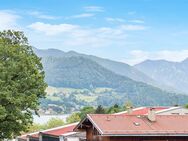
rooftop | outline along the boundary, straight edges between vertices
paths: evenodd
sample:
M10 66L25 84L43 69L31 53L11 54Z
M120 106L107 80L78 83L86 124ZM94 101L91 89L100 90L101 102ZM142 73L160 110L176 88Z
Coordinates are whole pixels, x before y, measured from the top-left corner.
M136 108L132 109L132 113L129 114L133 115L146 115L151 107L138 107L140 108ZM162 107L154 106L156 107L152 107L154 108L156 112L166 110L170 108L171 107ZM128 115L128 113L129 115L128 111L122 111L124 112L115 113L115 115Z
M86 119L88 119L98 131L101 135L106 136L112 135L123 136L129 136L140 135L147 136L152 135L156 136L163 135L171 135L175 136L182 135L188 135L188 116L178 115L156 115L156 121L154 122L150 122L152 121L148 120L147 116L127 115L117 115L97 114L89 114ZM76 130L80 128L84 122L83 120L75 129Z
M49 129L36 132L25 134L17 138L20 138L26 140L28 136L34 138L39 138L39 133L43 134L47 134L57 136L64 135L64 134L66 135L71 132L73 132L73 130L78 123L74 123L66 125L53 128Z
M72 132L73 132L73 130L76 126L79 123L75 123L67 125L54 128L48 129L49 130L44 130L32 133L29 133L21 136L18 138L26 139L27 135L28 136L35 138L38 138L39 136L39 132L43 134L47 134L51 135L58 136ZM131 115L143 115L147 114L149 109L151 108L147 107L140 107L138 108L134 108L132 111ZM168 107L154 107L156 111L156 112L161 111L168 109L170 108ZM128 112L126 111L122 111L124 112L115 113L114 115L128 115Z
M73 132L73 130L78 123L72 123L74 124L69 124L64 126L58 127L60 128L55 128L50 130L42 131L39 133L45 134L57 136L62 136L60 135L66 134L72 132Z

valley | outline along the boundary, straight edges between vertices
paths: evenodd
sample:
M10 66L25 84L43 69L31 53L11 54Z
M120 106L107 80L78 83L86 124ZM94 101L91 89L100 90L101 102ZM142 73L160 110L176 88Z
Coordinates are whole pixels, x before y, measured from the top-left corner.
M148 105L155 106L162 105L160 106L179 105L185 104L188 100L188 96L182 92L175 90L175 88L166 87L163 83L160 83L153 78L148 76L142 71L135 66L131 66L127 64L93 56L81 54L72 51L70 52L63 52L59 50L52 49L46 50L37 50L35 47L35 51L38 56L42 57L42 61L45 72L45 79L49 86L47 89L47 98L41 101L41 107L42 113L60 114L61 113L71 113L77 111L81 108L85 106L95 106L99 105L106 106L110 106L115 104L122 105L127 101L131 101L134 106L144 106ZM162 84L163 88L160 87Z

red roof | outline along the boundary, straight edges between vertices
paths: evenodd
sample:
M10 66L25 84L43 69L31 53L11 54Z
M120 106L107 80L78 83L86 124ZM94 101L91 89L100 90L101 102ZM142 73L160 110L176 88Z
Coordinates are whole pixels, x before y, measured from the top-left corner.
M54 136L58 136L71 132L73 132L73 130L76 126L78 124L69 124L71 125L66 125L62 127L56 129L52 129L47 131L43 131L39 133L45 134L54 135Z
M74 127L75 128L78 123L74 123L67 125L58 127L45 130L41 131L40 132L40 133L44 134L55 135L53 136L58 136L69 133L69 132L73 132ZM35 133L30 133L23 135L17 138L21 138L26 140L27 139L27 135L28 136L35 138L39 138L39 132L33 132Z
M78 123L75 123L71 124L64 126L59 127L46 130L40 132L40 133L44 134L48 134L52 135L57 136L71 132L73 132L73 130L77 124ZM149 108L147 107L141 107L137 108L133 109L133 110L132 114L135 115L143 115L148 113ZM32 137L37 138L39 137L39 132L35 132L36 133L33 133L21 136L19 137L25 139L27 135ZM165 109L169 109L166 107L154 107L156 111L164 110ZM125 112L115 113L118 115L126 115L128 114L127 111L123 111Z
M33 138L39 138L39 132L33 132L35 133L30 133L19 136L18 138L25 140L27 140L28 135L29 136Z
M156 115L156 121L152 122L148 120L147 116L126 115L117 115L97 114L89 114L87 118L89 119L99 132L103 135L124 135L122 136L131 135L178 135L182 134L188 136L188 117L186 114L185 116L181 115Z
M150 107L138 107L140 108L136 108L131 111L133 112L129 114L133 115L146 115L148 112L150 108ZM167 109L169 109L169 107L151 107L153 108L154 108L156 112ZM128 115L127 111L123 111L125 112L116 113L116 115Z
M34 138L39 138L39 133L35 133L35 134L28 135Z

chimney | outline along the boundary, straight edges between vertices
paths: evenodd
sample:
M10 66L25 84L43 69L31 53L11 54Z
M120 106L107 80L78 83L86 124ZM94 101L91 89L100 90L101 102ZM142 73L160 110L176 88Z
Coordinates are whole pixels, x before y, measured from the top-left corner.
M133 108L132 106L128 106L127 108L127 112L128 114L132 114Z
M108 115L106 118L107 121L110 121L110 117Z
M151 122L155 122L156 121L156 117L155 108L150 108L148 112L148 118Z

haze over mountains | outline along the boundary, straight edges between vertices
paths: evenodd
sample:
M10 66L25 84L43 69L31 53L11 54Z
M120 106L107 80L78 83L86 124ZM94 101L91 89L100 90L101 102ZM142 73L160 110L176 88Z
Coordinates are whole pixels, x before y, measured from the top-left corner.
M128 77L133 80L138 81L144 82L149 84L153 84L156 85L156 82L146 75L140 71L139 71L133 67L127 64L102 58L91 55L88 55L82 54L72 51L67 52L67 53L60 50L55 49L41 50L34 48L36 49L34 49L38 56L43 57L41 58L52 57L83 57L92 60L105 68L118 74Z
M167 85L181 92L188 93L188 59L183 60L185 61L179 62L173 62L162 60L153 61L151 60L147 60L134 66L137 69L143 72L149 76L158 83L162 83Z
M164 84L173 88L177 88L182 84L177 85L173 82L180 83L184 83L183 88L187 85L186 80L178 80L178 75L184 77L180 74L180 67L186 76L186 65L187 61L181 63L182 65L176 65L177 69L174 69L174 66L171 66L171 62L167 63L167 65L164 62L162 66L160 62L157 65L155 61L148 61L142 63L134 66L131 66L127 64L106 59L90 55L80 54L74 51L66 52L54 49L41 50L34 48L35 53L42 58L42 62L46 73L46 80L49 86L60 88L86 89L90 91L89 93L95 95L93 91L99 88L106 88L109 90L107 95L105 91L104 93L96 94L95 100L95 104L101 104L106 106L108 105L117 103L122 104L126 100L130 100L136 105L162 105L183 104L188 101L188 96L162 90L155 86L161 86ZM170 77L164 75L172 72L173 72ZM174 77L177 80L171 81ZM180 93L187 89L182 89ZM152 66L152 62L154 63L154 66ZM173 67L173 71L171 70ZM170 82L168 83L168 79Z

